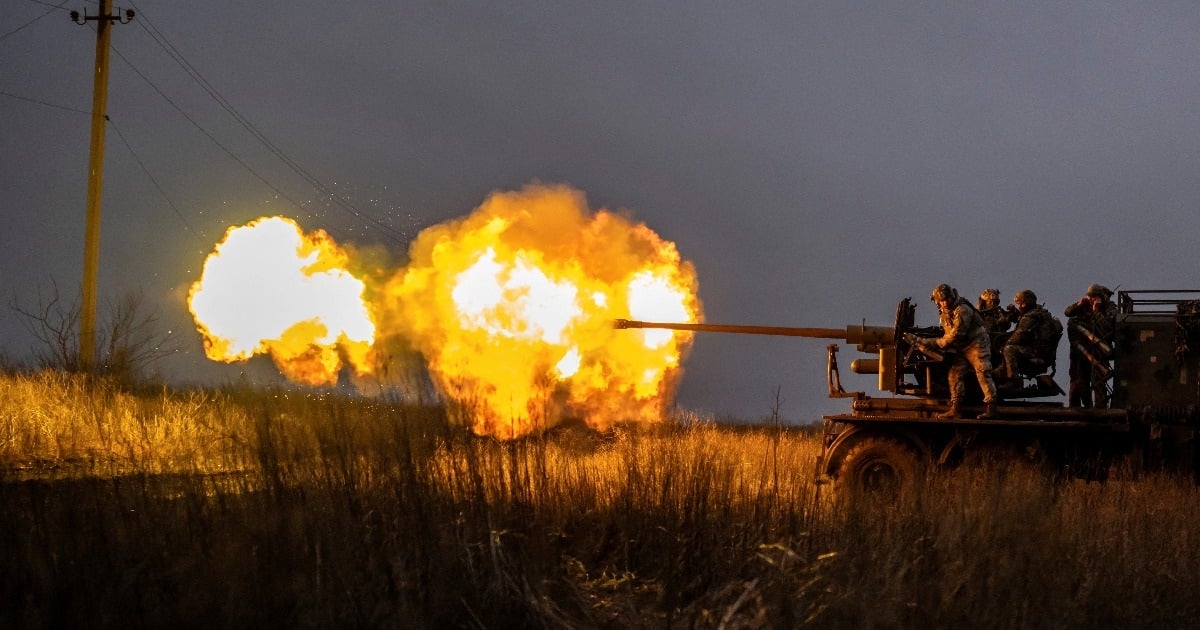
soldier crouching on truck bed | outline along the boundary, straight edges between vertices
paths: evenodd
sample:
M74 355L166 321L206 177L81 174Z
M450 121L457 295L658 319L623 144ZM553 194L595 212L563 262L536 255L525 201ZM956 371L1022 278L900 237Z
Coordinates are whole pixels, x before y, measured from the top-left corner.
M1068 390L1069 406L1087 408L1091 407L1104 408L1108 406L1109 399L1107 381L1112 372L1109 363L1116 327L1117 305L1110 301L1113 291L1099 284L1092 284L1088 288L1085 296L1065 309L1064 313L1068 318L1068 338L1070 349L1069 386Z
M938 306L940 322L944 332L942 338L925 340L924 343L934 345L942 349L954 349L949 370L950 406L948 410L937 417L941 419L960 418L962 400L965 394L966 385L963 379L968 371L973 368L983 394L986 410L977 417L983 419L996 417L996 388L992 378L990 340L978 311L968 300L959 296L956 290L946 284L940 284L932 290L931 298Z
M1023 373L1043 373L1054 363L1058 343L1062 333L1062 324L1049 311L1037 303L1037 296L1030 290L1026 289L1017 292L1013 302L1019 317L1016 326L1003 347L1003 367L997 370L997 376L1010 383L1015 381L1019 383Z

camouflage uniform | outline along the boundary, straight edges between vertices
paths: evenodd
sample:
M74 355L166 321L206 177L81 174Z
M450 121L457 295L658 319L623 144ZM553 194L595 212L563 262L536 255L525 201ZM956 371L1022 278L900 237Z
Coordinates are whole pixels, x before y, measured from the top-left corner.
M1042 306L1035 303L1021 311L1016 327L1002 350L1008 379L1018 379L1021 375L1019 369L1021 362L1039 359L1049 362L1056 351L1058 338L1057 333L1061 332L1052 314Z
M995 289L986 289L981 294L977 307L984 326L988 333L994 337L1007 332L1011 325L1012 319L1009 311L1001 307L999 303L999 291Z
M979 314L986 330L992 335L999 335L1007 332L1011 324L1009 312L998 306L979 310Z
M1002 350L1007 338L1007 332L1014 319L1010 310L1000 307L999 289L985 289L981 294L977 304L977 309L990 338L990 348L993 357L997 357L1002 361Z
M929 341L939 348L958 350L953 354L948 376L950 392L950 410L943 416L949 418L958 417L961 401L965 394L966 385L964 379L969 370L973 369L983 394L983 401L989 407L983 416L991 416L995 414L996 389L992 376L990 339L977 310L969 301L956 295L944 310L939 306L939 319L944 332L943 337ZM937 293L935 288L935 302Z
M1089 407L1106 408L1109 402L1108 377L1108 358L1083 334L1075 330L1076 325L1089 331L1112 347L1116 329L1117 305L1109 300L1113 292L1102 285L1090 285L1085 297L1067 307L1064 312L1069 321L1068 338L1070 346L1070 366L1069 371L1070 383L1068 391L1069 407ZM1092 356L1102 361L1102 365L1095 365L1083 352L1080 347L1088 349Z

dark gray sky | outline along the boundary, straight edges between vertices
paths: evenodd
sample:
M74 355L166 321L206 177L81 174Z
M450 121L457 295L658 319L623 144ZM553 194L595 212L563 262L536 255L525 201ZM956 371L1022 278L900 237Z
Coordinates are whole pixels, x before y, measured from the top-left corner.
M139 11L134 23L114 26L101 257L101 300L140 287L181 337L184 349L165 369L182 378L233 379L245 368L207 363L183 300L207 253L226 228L273 211L295 217L307 228L327 227L340 241L386 244L400 253L421 228L469 213L491 190L514 190L533 180L568 183L586 193L593 207L627 208L696 264L707 319L714 322L835 327L862 322L890 325L898 299L915 297L918 323L936 323L928 291L945 280L973 299L982 288L1032 289L1057 313L1094 281L1129 289L1200 288L1200 4L1193 2L674 2L287 2L268 10L261 3L145 1L116 5ZM95 2L5 0L0 21L0 294L31 304L40 283L77 291L81 274L86 183L95 32L70 22L69 9L96 11ZM785 419L807 422L846 404L824 398L824 341L701 334L688 361L678 401L685 408L752 419L769 415L778 389ZM238 124L169 56L164 40L288 158L393 232L385 233L331 204ZM0 308L1 352L19 359L34 345L14 312ZM873 379L846 374L846 386L873 390Z

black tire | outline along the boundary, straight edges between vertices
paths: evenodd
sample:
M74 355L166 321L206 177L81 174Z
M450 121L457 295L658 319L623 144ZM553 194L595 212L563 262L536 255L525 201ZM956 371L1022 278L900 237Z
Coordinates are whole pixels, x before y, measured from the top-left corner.
M851 495L887 499L895 499L911 494L924 477L925 467L918 454L912 447L900 439L881 436L864 437L848 451L839 470L837 477L839 489Z

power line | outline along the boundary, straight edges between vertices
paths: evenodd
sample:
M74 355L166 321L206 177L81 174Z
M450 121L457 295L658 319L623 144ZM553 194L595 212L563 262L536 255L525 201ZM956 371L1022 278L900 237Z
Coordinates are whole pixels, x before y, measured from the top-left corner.
M36 99L0 90L0 95L44 106L81 114L90 115L92 111L59 105Z
M279 197L297 208L303 208L303 204L290 196L236 153L190 115L155 83L113 45L112 50L129 68L197 130L219 149ZM147 174L154 181L147 168L143 164L142 168ZM185 221L184 228L195 234ZM139 14L139 23L145 18Z
M257 179L278 195L297 207L301 207L301 204L291 198L226 146L185 111L152 81L136 66L118 50L114 46L114 51L120 59L128 65L131 70L151 87L155 92L216 146L249 172ZM139 15L139 23L143 18Z
M143 172L180 220L186 231L193 235L202 249L208 246L199 239L199 235L189 224L179 208L171 199L110 116L106 116L105 121L117 134L122 143L128 150ZM253 174L266 185L287 201L297 207L303 207L299 203L289 198L216 139L202 127L176 106L177 110L228 155ZM56 104L0 90L0 95L34 104L89 116L91 111ZM160 92L164 99L175 106L169 98Z
M333 190L301 165L268 137L252 122L238 111L199 71L136 6L129 2L139 13L136 23L142 26L153 40L179 65L190 78L241 126L291 170L340 209L356 218L368 227L372 228L397 245L404 245L407 240L403 232L362 211L347 199ZM219 149L279 197L297 208L304 208L303 204L291 197L210 132L178 104L115 46L110 45L110 49L140 78L187 121ZM0 90L3 96L61 110L90 115L91 111L59 105L45 101ZM119 130L113 125L121 139L160 193L170 202L165 193L144 163L138 157ZM47 12L3 36L6 37L32 24L56 10L62 10L68 0L54 6L45 2L37 2L50 7ZM171 207L182 220L182 215L172 202ZM184 227L194 234L185 220ZM111 125L112 121L106 117L106 121Z
M56 9L61 9L65 10L65 4L70 0L65 0L56 5L52 3L45 0L28 0L29 2L46 6ZM96 4L95 0L90 0L92 4Z
M147 177L175 214L188 232L194 237L202 251L208 246L200 239L198 234L191 227L179 209L146 166L144 162L133 148L115 123L109 118L107 122L113 129L121 141Z
M130 65L131 69L140 76L196 128L225 153L286 201L299 208L304 206L298 202L290 198L224 145L185 112L134 67ZM187 222L179 209L173 202L142 160L124 135L117 127L110 116L106 116L105 121L116 133L151 182L171 207L188 232L199 238L197 234ZM52 108L90 116L91 111L61 105L0 90L0 95L14 99ZM114 47L114 52L128 63Z
M404 234L378 219L364 213L305 169L265 135L261 130L235 108L186 58L166 37L155 25L142 14L138 22L156 43L223 109L241 126L289 168L317 190L332 200L339 207L367 225L376 229L398 245L405 242ZM270 188L286 198L276 187ZM138 71L140 76L149 83L148 79Z
M64 5L71 0L64 0L59 5L53 5L47 2L35 2L50 7L47 11L27 22L10 31L0 35L0 41L1 41L31 25L53 13L56 10L65 10Z

